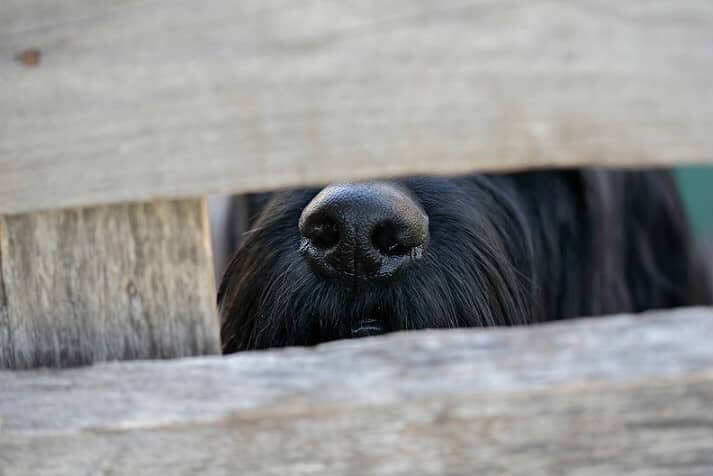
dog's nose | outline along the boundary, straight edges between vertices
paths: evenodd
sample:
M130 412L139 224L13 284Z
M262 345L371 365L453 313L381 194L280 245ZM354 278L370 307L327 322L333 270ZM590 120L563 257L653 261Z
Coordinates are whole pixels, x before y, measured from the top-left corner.
M417 202L404 190L393 184L386 183L337 184L324 188L304 209L299 220L299 229L302 236L301 251L317 271L329 277L353 279L379 280L389 278L405 263L410 260L420 258L428 241L428 216Z

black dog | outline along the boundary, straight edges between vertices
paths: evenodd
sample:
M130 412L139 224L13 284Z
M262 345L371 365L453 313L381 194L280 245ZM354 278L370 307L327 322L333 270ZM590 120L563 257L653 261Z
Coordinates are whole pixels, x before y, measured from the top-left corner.
M264 208L226 269L218 294L224 352L292 345L311 345L326 341L407 329L530 324L549 320L713 303L707 272L694 248L679 194L669 171L628 171L562 170L451 178L417 178L296 190L276 194Z

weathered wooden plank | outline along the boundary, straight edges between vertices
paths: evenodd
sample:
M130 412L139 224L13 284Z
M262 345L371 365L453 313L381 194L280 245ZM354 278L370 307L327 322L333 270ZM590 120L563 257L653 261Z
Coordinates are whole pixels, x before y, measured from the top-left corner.
M114 359L157 358L219 353L220 349L207 213L204 200L188 200L116 205L0 217L0 368L23 368L45 366L69 366Z
M384 2L357 0L301 1L287 0L205 0L198 9L192 0L123 1L47 0L4 0L0 14L0 213L141 199L232 192L387 175L429 173L449 174L467 171L580 164L652 165L713 160L713 3L708 0L641 2L598 0L563 2L520 0L400 0Z
M713 470L713 427L710 419L713 396L713 308L674 311L576 321L525 328L415 332L327 344L316 348L247 353L221 358L200 358L158 362L126 362L59 371L0 372L0 457L5 475L79 474L342 475L462 475L485 474L534 475L711 475Z

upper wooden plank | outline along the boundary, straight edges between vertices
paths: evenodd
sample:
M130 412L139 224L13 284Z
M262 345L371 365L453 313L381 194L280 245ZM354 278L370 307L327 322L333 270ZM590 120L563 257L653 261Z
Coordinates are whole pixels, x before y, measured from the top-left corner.
M538 475L565 474L585 476L621 474L703 476L713 474L713 436L710 419L710 403L713 398L713 309L691 309L576 321L522 328L414 332L326 344L314 348L245 353L223 358L197 358L174 361L124 362L70 370L0 371L0 455L4 475L127 474L281 475L286 474L344 476L468 475L479 474Z
M419 0L371 1L217 0L91 1L83 0L3 0L0 17L0 213L219 192L232 192L396 174L439 173L575 164L648 165L713 161L713 3L709 0L642 2L595 0L568 2L517 0Z

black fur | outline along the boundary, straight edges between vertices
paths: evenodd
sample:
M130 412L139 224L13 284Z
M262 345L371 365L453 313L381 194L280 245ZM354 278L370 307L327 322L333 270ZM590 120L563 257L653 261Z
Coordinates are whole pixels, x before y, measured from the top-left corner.
M227 267L218 295L224 352L292 345L309 345L350 336L353 323L367 318L380 320L387 330L476 326L518 325L583 316L712 303L711 288L703 261L694 249L682 203L670 171L642 171L561 170L450 178L413 178L398 180L419 202L430 218L430 241L422 259L408 264L388 285L372 285L356 282L348 286L315 275L298 251L300 240L297 225L301 212L320 189L302 189L276 194L264 209Z

